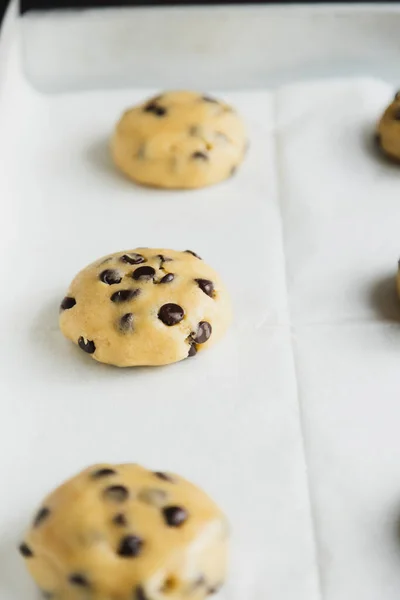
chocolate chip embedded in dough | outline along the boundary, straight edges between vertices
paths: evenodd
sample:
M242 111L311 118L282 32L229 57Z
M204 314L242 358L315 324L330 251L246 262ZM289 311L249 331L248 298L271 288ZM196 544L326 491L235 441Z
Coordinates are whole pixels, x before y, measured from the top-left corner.
M158 478L164 481L171 483L175 483L174 479L168 474L164 472L154 472L154 475Z
M129 490L125 486L119 485L114 485L116 486L111 486L107 488L103 491L103 497L107 500L118 502L122 502L126 501L129 497Z
M71 297L65 297L62 301L60 306L60 310L62 311L64 310L68 310L72 308L76 305L76 301L75 298Z
M184 317L184 309L180 306L176 304L172 303L167 303L162 306L159 310L158 314L158 318L167 326L173 326L179 323Z
M200 151L195 151L197 152L192 153L191 157L196 160L208 161L209 160L209 156L204 152Z
M397 91L394 97L394 100L400 100L400 91Z
M230 172L230 176L234 176L236 174L237 170L237 166L235 165L231 167Z
M133 331L134 327L134 317L133 313L127 313L121 317L119 325L121 331L125 333L132 331Z
M167 273L166 275L162 277L162 278L159 282L160 284L164 284L172 282L174 280L175 276L173 273Z
M143 545L143 541L140 537L133 535L128 535L123 538L120 542L117 552L118 556L127 558L136 557L141 553Z
M190 346L188 353L188 357L192 357L196 355L198 351L197 352L197 347L195 343L192 343Z
M167 506L162 511L165 522L168 526L173 527L180 527L185 523L189 516L187 511L183 507L177 506Z
M192 335L192 338L194 342L198 344L202 344L206 342L210 337L212 332L212 328L211 324L206 321L203 321L198 324L198 328L196 333Z
M138 268L133 272L132 276L134 280L149 280L153 279L156 273L155 269L153 267L149 266L143 266Z
M400 121L400 108L398 108L394 111L393 115L393 119L397 121Z
M149 600L149 599L144 590L142 586L137 586L134 592L134 595L133 600Z
M141 255L137 253L133 253L129 254L125 254L121 256L120 261L129 264L133 265L138 264L145 262L146 262L146 259Z
M49 516L50 514L50 510L46 507L44 507L40 509L35 517L33 525L33 527L37 527L43 523Z
M78 339L78 344L81 349L85 352L89 354L93 354L95 352L96 348L95 344L92 340L88 340L82 336Z
M202 260L200 256L193 251L191 250L186 250L183 252L188 253L197 258L201 260Z
M100 478L112 476L117 474L117 473L114 469L108 468L104 468L94 471L90 476L94 479L100 479Z
M89 582L85 576L79 573L75 573L71 575L70 575L68 579L71 584L80 587L89 587Z
M119 272L119 271L112 269L106 269L100 273L99 278L102 282L108 284L106 285L111 285L118 284L121 282L122 278Z
M173 259L164 255L160 254L158 255L157 256L163 264L163 262L168 262L173 261Z
M158 117L162 117L166 115L167 111L168 110L164 107L160 106L157 102L153 101L152 101L145 105L145 106L143 110L146 112L151 113Z
M210 587L207 590L207 594L209 595L213 595L219 592L222 586L221 584L217 584L217 585Z
M219 104L219 101L216 99L210 96L205 95L200 98L205 102L210 103Z
M213 282L210 280L205 279L201 278L196 278L195 281L203 292L210 297L213 298L215 289L214 286Z
M138 289L127 289L123 290L120 290L114 293L110 298L112 302L118 303L130 301L140 294L140 290Z
M128 523L125 515L121 513L115 515L112 520L115 525L123 527L123 526L127 526Z
M22 543L19 547L19 551L24 558L32 558L34 555L33 551L31 549L26 543Z

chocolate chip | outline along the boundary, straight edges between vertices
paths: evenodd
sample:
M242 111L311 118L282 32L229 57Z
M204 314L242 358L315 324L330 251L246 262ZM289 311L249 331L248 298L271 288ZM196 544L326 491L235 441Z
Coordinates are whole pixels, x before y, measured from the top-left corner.
M399 100L400 98L400 91L396 92L395 97L394 95L394 100Z
M234 176L236 174L237 170L237 166L236 165L232 166L232 167L230 171L230 176Z
M135 557L139 555L142 549L143 544L143 540L139 537L134 535L130 535L123 538L122 539L118 548L117 554L122 557Z
M134 600L149 600L149 599L144 590L142 586L137 586L135 591L134 594Z
M120 514L115 515L112 520L115 525L120 526L127 526L127 520L124 514L120 513Z
M195 343L192 343L189 349L188 356L188 357L192 357L196 355L197 353L197 348Z
M176 304L172 303L168 303L163 305L160 309L158 313L158 317L165 325L169 326L173 326L179 323L184 317L184 311L182 307Z
M19 551L23 557L28 558L32 558L34 555L32 551L29 546L25 543L22 543L19 547Z
M212 328L211 324L205 321L203 321L198 324L198 328L196 333L192 336L193 341L198 344L202 344L206 342L210 337L212 332Z
M96 348L96 347L93 341L87 339L81 336L78 340L78 344L81 349L85 352L89 354L93 354L95 352Z
M161 284L163 284L171 282L174 280L175 276L173 273L167 273L166 275L162 277L162 279L158 282Z
M121 282L122 278L120 274L117 270L110 269L106 269L100 273L99 278L101 281L109 285L119 284Z
M188 514L184 508L177 506L168 506L163 509L163 516L165 521L168 526L173 527L181 527L188 518Z
M121 317L119 326L121 331L125 333L128 332L133 331L134 325L134 317L133 313L127 313Z
M91 475L93 479L98 479L109 476L116 475L117 473L114 469L108 468L102 468L92 473Z
M166 255L164 255L160 254L156 256L160 259L161 262L169 262L173 260L172 258L168 257L164 256Z
M380 148L382 144L381 143L381 134L378 132L377 131L374 135L374 142L376 146Z
M86 577L83 575L79 573L75 573L69 576L69 582L73 585L75 585L81 587L89 587L89 583Z
M33 523L33 527L38 527L43 521L47 519L50 514L50 510L46 507L42 507L44 508L40 509L35 518Z
M154 475L160 479L167 482L172 483L174 483L174 480L171 476L164 472L154 472Z
M127 500L129 496L129 490L125 487L121 485L114 485L116 486L111 486L107 488L103 491L103 495L105 499L117 502L123 502Z
M138 495L138 499L143 502L152 506L161 507L166 503L168 495L164 490L153 488L146 488L141 490Z
M196 137L201 135L201 130L199 126L194 125L189 128L189 135L192 136Z
M219 101L216 99L212 97L208 96L202 96L202 99L204 102L213 103L219 104Z
M154 278L156 272L154 268L150 266L143 266L138 268L134 271L132 275L133 279L138 280L150 280Z
M146 146L147 145L143 144L139 147L137 154L137 158L140 159L144 159L146 156Z
M393 114L393 119L397 121L400 121L400 108L399 108L395 110Z
M213 282L210 280L200 278L196 278L195 281L203 292L210 297L213 298L214 292L215 291Z
M137 253L133 253L129 254L125 254L121 256L120 261L129 264L134 265L146 262L146 259L141 255Z
M205 153L201 151L197 151L193 153L192 153L191 157L196 160L198 159L199 160L207 161L209 160L209 156Z
M207 594L209 595L213 595L219 592L222 586L222 584L218 584L214 586L207 589Z
M161 106L154 101L152 101L145 105L145 106L143 110L146 112L152 113L157 116L160 117L165 116L166 112L167 114L167 110L166 108Z
M200 256L193 251L191 250L186 250L183 252L188 253L197 258L201 260L202 260Z
M110 298L112 302L118 303L130 301L140 294L140 290L138 289L123 289L125 290L120 290L114 293Z
M71 297L65 297L62 301L60 306L60 310L68 310L72 308L76 305L76 301L75 298Z

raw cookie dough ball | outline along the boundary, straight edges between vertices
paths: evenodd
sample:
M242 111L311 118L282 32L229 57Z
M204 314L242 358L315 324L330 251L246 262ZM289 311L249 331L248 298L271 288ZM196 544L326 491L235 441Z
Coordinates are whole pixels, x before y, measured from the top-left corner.
M60 326L63 334L96 360L118 366L165 365L187 358L212 345L223 336L231 320L230 300L218 274L193 252L188 250L183 252L163 249L138 248L134 250L123 251L98 260L84 269L75 278L60 306Z
M393 101L385 111L378 125L377 136L377 141L383 152L396 161L400 161L400 92L397 92Z
M226 574L228 529L225 518L213 501L201 490L181 477L161 472L153 472L133 464L118 465L98 465L87 469L62 485L44 500L20 548L28 569L46 598L63 600L202 600L222 586Z
M231 176L242 161L246 150L247 141L243 122L236 112L228 105L214 98L187 91L178 91L165 93L125 112L117 125L111 144L113 158L116 165L123 173L140 184L164 188L198 188L214 184Z

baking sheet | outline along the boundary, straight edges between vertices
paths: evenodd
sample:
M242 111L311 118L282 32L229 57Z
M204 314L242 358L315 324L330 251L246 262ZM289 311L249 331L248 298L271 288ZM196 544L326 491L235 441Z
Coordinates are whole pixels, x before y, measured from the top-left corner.
M4 342L0 348L0 477L5 489L0 502L0 597L26 600L34 591L13 549L33 508L52 486L90 462L135 460L151 467L177 470L203 485L227 511L234 530L231 578L220 599L335 600L397 600L400 590L399 547L397 536L400 484L397 479L400 448L397 432L399 416L399 311L392 284L397 260L398 170L375 154L370 138L375 120L394 92L392 86L369 78L284 86L275 92L237 92L223 95L237 106L248 123L251 141L249 156L235 178L219 186L195 192L167 192L139 189L119 176L110 164L106 141L119 113L151 90L104 91L44 96L34 91L21 74L16 38L10 50L0 93L0 189L3 211L0 227L3 291L0 297L0 325ZM195 360L160 369L120 370L96 364L61 337L57 325L58 303L74 273L97 256L138 245L193 248L222 273L232 293L236 319L225 341Z

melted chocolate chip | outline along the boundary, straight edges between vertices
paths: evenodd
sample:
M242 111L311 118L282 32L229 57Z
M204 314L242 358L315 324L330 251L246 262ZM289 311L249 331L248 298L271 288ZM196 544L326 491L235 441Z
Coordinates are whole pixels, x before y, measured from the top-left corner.
M115 525L120 526L127 526L127 520L125 515L121 513L116 515L115 515L112 520Z
M100 273L99 278L101 281L109 285L119 284L121 282L122 278L120 274L117 270L111 269L106 269Z
M184 311L182 307L176 304L172 303L167 303L161 307L158 313L158 317L165 325L169 326L173 326L179 323L184 317Z
M71 297L65 297L62 301L60 306L60 310L62 311L64 310L68 310L72 308L76 305L76 301L75 298Z
M50 510L46 507L42 507L44 508L40 509L35 518L33 523L33 527L38 527L44 521L48 518L50 514Z
M213 282L210 280L200 278L196 278L195 281L203 292L210 297L213 298L215 288Z
M167 273L166 275L162 277L162 279L158 282L161 284L163 284L171 282L174 280L175 276L173 273Z
M196 333L192 336L193 341L198 344L202 344L206 342L210 337L212 332L212 328L211 324L205 321L203 321L198 324L198 328Z
M202 100L205 102L219 104L219 101L216 99L212 97L208 96L202 96Z
M134 535L130 535L123 538L122 539L118 548L117 554L122 557L134 557L138 556L141 552L143 545L143 540L139 537Z
M32 551L29 546L25 543L22 543L19 547L19 551L24 558L32 558L34 555Z
M192 343L189 349L188 356L188 357L192 357L196 355L198 351L195 343Z
M120 322L120 330L125 333L128 332L133 331L134 325L134 317L133 313L127 313L121 317Z
M179 527L183 525L188 518L188 513L184 508L177 506L169 506L164 508L162 512L165 521L168 526L173 527Z
M93 341L87 339L81 336L78 340L78 344L81 349L85 352L89 354L93 354L95 352L96 348L96 347Z
M121 256L120 261L129 264L134 265L146 262L146 259L141 255L136 253L133 253L129 254L125 254Z
M125 486L119 485L114 485L116 486L111 486L107 488L103 491L103 495L105 499L117 502L123 502L127 500L129 496L129 490Z
M154 475L158 478L162 480L170 483L174 483L174 481L172 477L166 473L164 472L154 472Z
M209 156L204 152L200 151L195 151L197 152L192 153L191 157L196 160L208 161L209 160Z
M134 271L132 275L133 279L138 280L150 280L154 278L156 272L154 268L150 266L143 266L138 268Z
M117 473L114 469L108 468L102 468L92 473L91 475L93 479L99 479L105 477L116 475Z
M86 577L83 575L79 573L75 573L71 575L70 575L68 579L71 584L76 586L83 587L89 587L89 583Z
M140 294L140 290L138 289L127 289L123 290L120 290L114 293L110 298L112 302L119 303L130 301Z
M202 260L200 256L193 251L191 250L186 250L183 252L188 253L197 258L201 260Z
M145 105L145 106L143 110L146 112L151 113L159 117L165 116L167 112L166 108L161 106L154 101L152 101Z
M149 599L144 590L142 586L137 586L137 587L134 593L134 600L149 600Z

